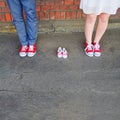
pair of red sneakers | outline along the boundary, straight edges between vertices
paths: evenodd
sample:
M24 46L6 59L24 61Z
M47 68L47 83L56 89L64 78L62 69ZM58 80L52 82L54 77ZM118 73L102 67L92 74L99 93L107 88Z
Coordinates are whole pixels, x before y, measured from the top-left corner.
M36 44L32 45L26 46L21 46L19 53L20 58L21 57L25 57L27 55L29 57L33 57L36 53Z
M85 43L85 52L87 56L92 57L94 56L99 57L101 56L101 49L99 44L94 42L92 43L94 44L91 44Z

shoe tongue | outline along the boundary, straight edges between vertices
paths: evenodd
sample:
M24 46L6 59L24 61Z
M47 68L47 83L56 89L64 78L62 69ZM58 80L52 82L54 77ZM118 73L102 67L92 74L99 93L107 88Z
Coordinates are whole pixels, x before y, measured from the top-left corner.
M33 49L33 46L31 45L28 47L31 49Z
M90 43L88 46L89 49L92 49L92 45Z
M28 46L23 46L22 48L24 51L27 47Z
M99 49L100 47L99 43L98 45L97 43L95 46L96 49Z

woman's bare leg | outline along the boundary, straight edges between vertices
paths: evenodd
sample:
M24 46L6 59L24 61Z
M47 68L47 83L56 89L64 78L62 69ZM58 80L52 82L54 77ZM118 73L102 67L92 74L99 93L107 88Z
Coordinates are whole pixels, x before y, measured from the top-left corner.
M86 17L85 25L84 29L86 40L87 43L90 44L92 43L92 38L94 27L96 21L97 15L92 14L88 14Z
M108 25L109 17L111 15L104 13L103 13L99 15L98 18L98 24L96 30L96 32L94 40L95 43L99 43L102 37L105 32Z

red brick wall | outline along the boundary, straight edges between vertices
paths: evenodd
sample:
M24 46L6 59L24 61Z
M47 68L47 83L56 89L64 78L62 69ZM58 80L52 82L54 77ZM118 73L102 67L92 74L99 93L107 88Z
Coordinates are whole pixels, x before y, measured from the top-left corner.
M37 5L36 11L37 9L37 14L38 20L71 20L82 19L80 18L84 17L84 13L83 15L82 12L79 8L79 6L80 0L36 0L36 7ZM12 18L9 10L7 5L5 1L7 0L0 0L0 22L11 22L12 20ZM116 18L120 17L120 10L119 10L118 14L112 17L115 18Z

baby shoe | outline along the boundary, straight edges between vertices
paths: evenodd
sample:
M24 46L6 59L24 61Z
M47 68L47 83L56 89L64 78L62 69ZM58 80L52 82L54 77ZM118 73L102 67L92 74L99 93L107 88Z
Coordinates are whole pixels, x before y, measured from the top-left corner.
M62 56L65 60L68 56L68 53L66 49L64 47L62 50Z
M63 51L61 47L59 47L57 51L57 56L58 58L62 58L63 56Z

